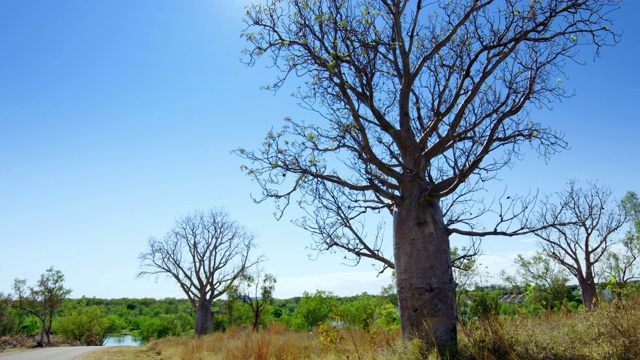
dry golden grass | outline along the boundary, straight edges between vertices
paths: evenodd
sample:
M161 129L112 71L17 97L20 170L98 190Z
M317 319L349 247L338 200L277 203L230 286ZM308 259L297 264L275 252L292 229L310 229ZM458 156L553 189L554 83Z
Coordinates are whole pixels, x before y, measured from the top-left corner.
M470 359L533 359L537 360L554 359L640 359L640 296L632 299L602 304L596 311L590 312L581 311L561 314L550 314L534 317L495 318L473 324L463 329L464 334L460 341L463 351Z
M387 332L380 330L364 331L325 327L310 332L295 332L286 329L283 324L270 324L266 330L256 333L248 329L230 329L223 333L215 333L200 337L195 336L169 337L154 341L141 348L130 347L102 349L82 357L81 360L96 360L109 359L126 360L151 359L174 360L196 360L200 359L223 360L280 360L315 359L319 360L356 359L407 359L402 350L398 351L395 346L399 343L399 331Z

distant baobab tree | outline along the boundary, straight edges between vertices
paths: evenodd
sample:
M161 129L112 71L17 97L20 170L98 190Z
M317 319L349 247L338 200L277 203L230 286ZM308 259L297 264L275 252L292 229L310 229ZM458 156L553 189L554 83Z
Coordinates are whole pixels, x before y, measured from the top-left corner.
M584 305L586 309L593 309L598 303L596 284L596 264L603 260L609 248L622 240L613 236L626 223L626 216L619 203L614 201L611 189L591 182L585 187L579 187L575 181L570 181L566 189L549 198L542 204L539 216L539 223L555 223L555 225L536 231L536 235L539 239L544 254L563 267L576 278L580 287Z
M213 330L213 318L212 307L213 301L226 293L244 272L261 261L262 257L251 259L249 255L255 244L255 236L229 217L228 213L221 209L214 209L207 212L194 212L178 220L174 228L161 239L151 237L148 242L149 247L148 251L140 254L139 258L143 269L137 276L154 275L166 275L177 282L196 311L195 318L195 333L200 336Z

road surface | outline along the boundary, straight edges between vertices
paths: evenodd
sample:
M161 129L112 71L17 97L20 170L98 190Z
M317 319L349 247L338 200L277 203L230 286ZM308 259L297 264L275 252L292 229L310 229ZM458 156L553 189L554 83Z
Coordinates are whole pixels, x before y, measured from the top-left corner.
M86 353L102 348L99 346L80 346L76 347L56 347L23 351L6 354L0 353L0 360L72 360Z

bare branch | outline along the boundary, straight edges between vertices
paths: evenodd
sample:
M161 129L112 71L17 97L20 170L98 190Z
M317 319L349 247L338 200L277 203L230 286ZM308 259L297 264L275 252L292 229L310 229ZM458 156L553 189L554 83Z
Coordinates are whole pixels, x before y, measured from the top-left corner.
M166 275L175 280L196 309L196 317L205 316L204 324L200 326L196 318L196 333L200 334L211 331L211 305L213 301L226 293L237 279L248 269L263 261L263 256L252 260L249 255L251 250L256 247L254 240L255 236L230 218L223 209L214 209L207 212L195 212L177 221L175 227L165 235L164 239L149 238L149 251L138 255L143 269L138 275L139 277L149 275L157 276Z

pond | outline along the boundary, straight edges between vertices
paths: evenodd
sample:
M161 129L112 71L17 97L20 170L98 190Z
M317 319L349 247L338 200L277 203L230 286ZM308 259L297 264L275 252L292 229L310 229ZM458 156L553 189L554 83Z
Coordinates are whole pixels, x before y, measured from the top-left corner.
M104 341L103 346L141 346L146 344L140 338L129 335L114 335L110 336L107 336Z

